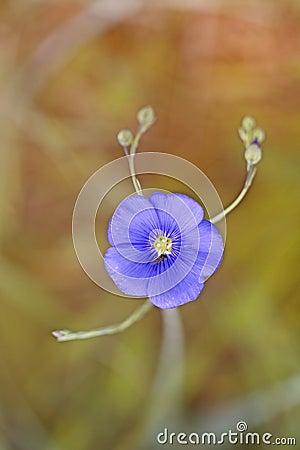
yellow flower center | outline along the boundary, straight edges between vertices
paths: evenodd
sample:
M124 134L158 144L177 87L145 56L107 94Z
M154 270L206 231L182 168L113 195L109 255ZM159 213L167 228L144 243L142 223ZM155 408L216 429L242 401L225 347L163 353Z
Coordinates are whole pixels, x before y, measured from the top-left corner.
M172 240L169 238L165 236L159 236L154 243L154 247L157 251L158 252L158 256L164 255L171 254L172 246Z

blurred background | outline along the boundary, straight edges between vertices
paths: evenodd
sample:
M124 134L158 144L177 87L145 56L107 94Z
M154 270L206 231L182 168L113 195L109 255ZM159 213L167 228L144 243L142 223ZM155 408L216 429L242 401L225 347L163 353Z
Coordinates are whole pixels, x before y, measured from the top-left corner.
M299 151L300 121L300 4L298 0L197 0L141 1L3 0L0 7L0 120L1 152L0 177L0 297L0 450L118 450L159 448L155 436L166 427L172 432L226 431L245 419L251 431L272 433L276 437L296 437L300 443L299 288ZM140 150L169 152L193 162L212 180L225 206L230 203L242 187L244 176L243 148L236 131L245 113L254 116L267 135L257 176L245 202L227 218L227 244L223 264L206 286L199 299L180 308L185 337L184 384L176 417L168 416L152 430L149 424L159 417L151 393L159 358L162 335L161 311L155 309L123 334L79 342L57 343L51 335L53 328L87 329L120 321L131 313L140 301L121 298L103 291L88 278L79 265L72 245L71 224L73 207L82 185L98 168L123 154L116 140L117 130L126 127L136 130L136 111L148 103L155 109L158 120L143 139ZM107 221L114 211L113 201L105 201L99 215L99 236L105 241ZM160 180L162 187L171 191L178 187L172 179ZM144 187L153 187L154 179L147 175L139 179Z

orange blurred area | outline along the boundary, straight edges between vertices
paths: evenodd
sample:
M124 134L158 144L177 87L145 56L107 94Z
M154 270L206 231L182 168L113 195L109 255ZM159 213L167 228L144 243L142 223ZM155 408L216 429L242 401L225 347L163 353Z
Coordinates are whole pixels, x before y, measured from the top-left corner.
M155 436L166 427L175 432L226 431L245 419L250 431L297 438L300 443L299 274L300 11L299 0L245 1L241 0L71 1L30 0L23 2L12 0L0 4L0 125L1 147L0 182L0 307L0 450L149 450L160 448ZM58 343L51 335L52 329L86 329L117 323L129 315L142 301L115 296L96 286L86 275L77 260L72 241L72 211L83 184L96 170L124 154L115 137L121 128L137 129L136 112L149 103L155 110L158 120L142 139L139 151L166 152L185 158L201 169L211 179L226 207L243 186L245 163L237 129L246 113L253 116L266 133L262 159L253 185L242 205L228 216L225 259L198 299L179 308L185 337L184 384L176 412L160 420L162 409L171 400L160 391L161 410L154 400L153 385L160 355L163 332L161 312L157 308L122 334L78 342ZM97 218L97 237L107 249L106 228L121 192L133 192L129 179L104 201ZM143 187L190 192L172 179L146 175L139 177ZM163 376L162 385L174 382L168 370ZM166 444L165 448L182 448L178 444Z

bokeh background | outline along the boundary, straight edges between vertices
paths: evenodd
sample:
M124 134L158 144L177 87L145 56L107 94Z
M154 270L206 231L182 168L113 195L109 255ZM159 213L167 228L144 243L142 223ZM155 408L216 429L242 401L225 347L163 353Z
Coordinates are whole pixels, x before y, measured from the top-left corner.
M0 297L0 450L136 450L158 448L155 435L167 426L172 431L226 431L240 420L246 420L251 431L268 432L280 437L296 437L300 446L299 285L299 147L300 125L300 4L298 0L203 0L135 1L10 0L0 2L0 125L1 147L0 180ZM187 159L203 170L213 182L226 206L242 188L244 173L243 149L236 131L245 113L254 116L267 135L256 179L245 201L228 218L227 246L223 264L197 300L180 308L185 337L184 382L176 417L171 414L152 429L149 424L160 417L152 396L162 337L161 311L154 310L123 334L81 342L57 343L50 332L58 328L85 329L117 322L131 313L139 301L124 299L103 291L88 278L79 265L72 245L71 224L73 206L83 184L94 171L123 154L116 141L116 132L124 126L136 130L136 111L148 103L154 107L159 119L143 139L140 151L166 151ZM107 200L99 213L99 234L105 247L106 224L116 205ZM170 191L179 187L170 179L155 181ZM141 180L144 187L152 187L155 179L145 175ZM162 381L167 384L170 373L166 372Z

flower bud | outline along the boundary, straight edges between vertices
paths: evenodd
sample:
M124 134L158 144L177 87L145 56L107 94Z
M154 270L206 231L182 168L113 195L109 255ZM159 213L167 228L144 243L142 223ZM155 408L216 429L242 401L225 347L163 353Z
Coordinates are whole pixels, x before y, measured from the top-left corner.
M242 121L242 125L243 129L247 132L251 131L255 126L255 121L252 117L248 116L245 116Z
M238 127L238 133L240 138L244 143L247 139L247 134L244 129L240 127L239 129Z
M255 128L252 133L253 142L255 140L257 140L260 144L264 141L265 137L265 134L263 130L259 128Z
M130 130L126 129L122 129L124 130L120 130L117 136L117 139L119 143L122 147L127 147L131 145L133 138L133 136Z
M148 127L155 121L155 114L153 108L149 106L142 108L137 114L137 119L140 125Z
M262 153L261 149L258 145L254 144L251 144L245 151L245 158L248 164L253 165L257 164L262 158Z

